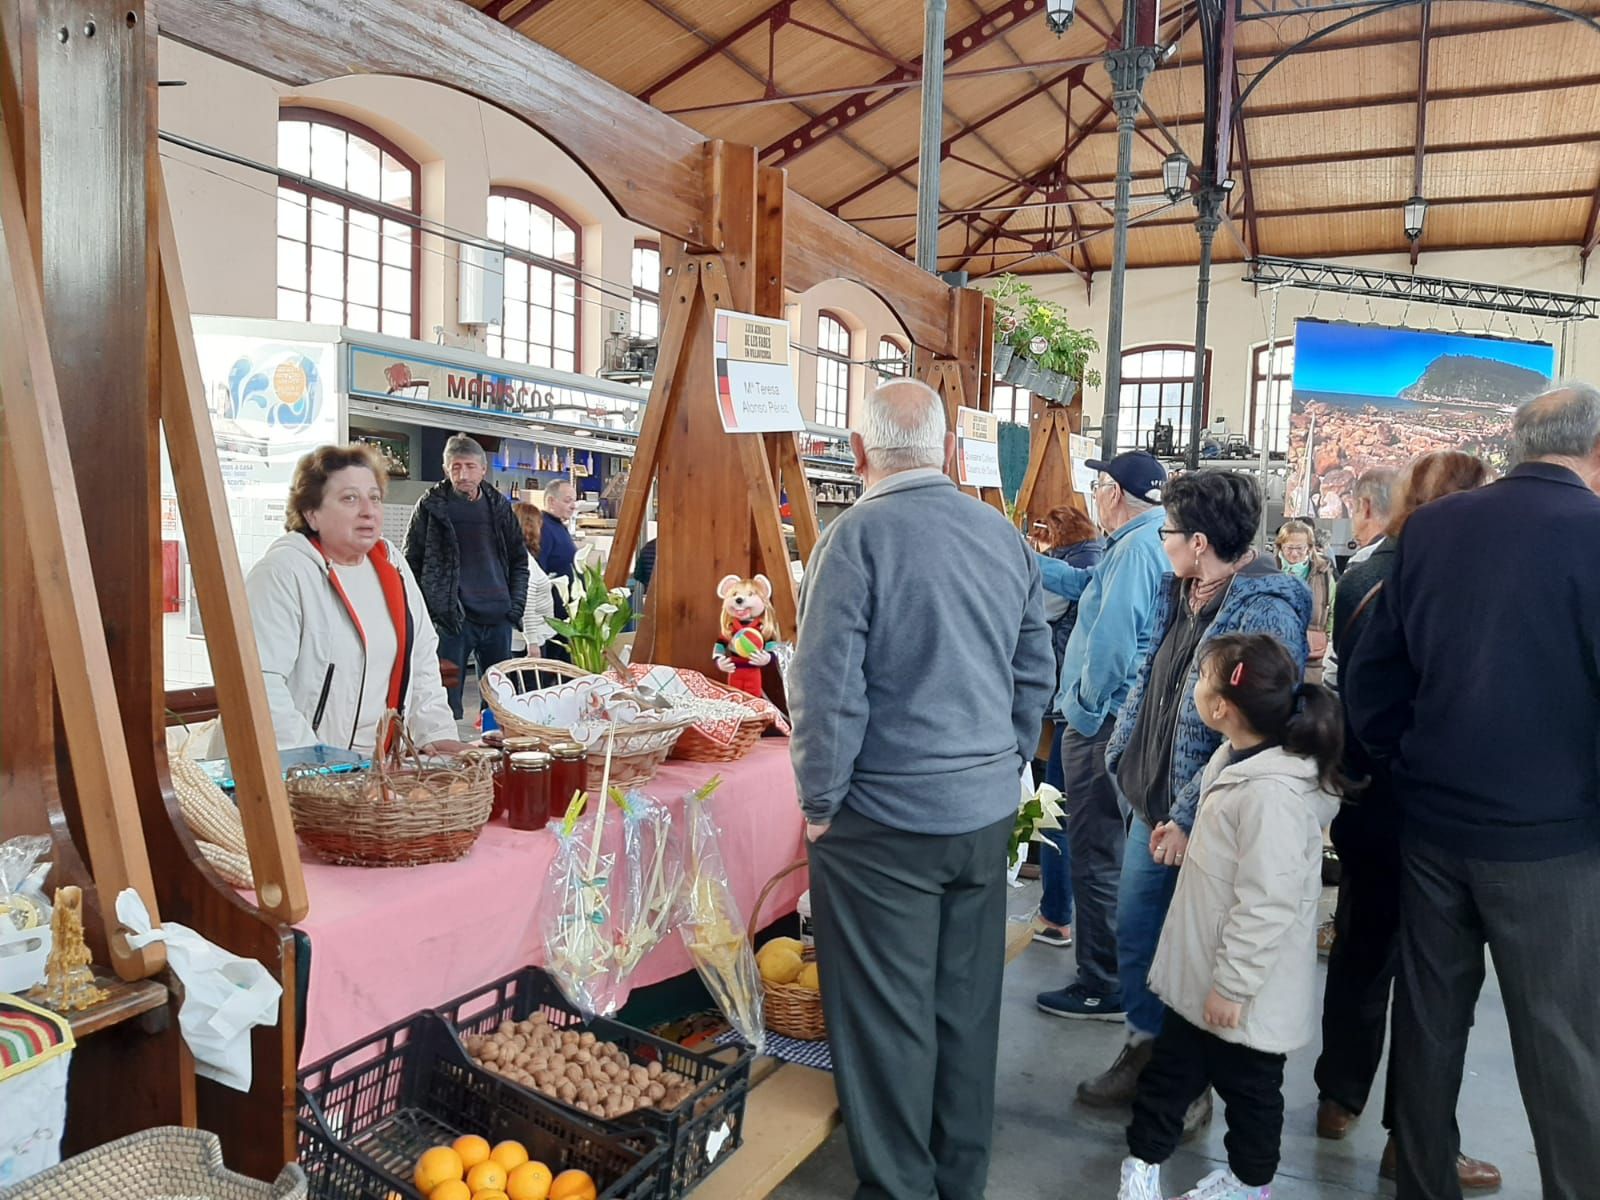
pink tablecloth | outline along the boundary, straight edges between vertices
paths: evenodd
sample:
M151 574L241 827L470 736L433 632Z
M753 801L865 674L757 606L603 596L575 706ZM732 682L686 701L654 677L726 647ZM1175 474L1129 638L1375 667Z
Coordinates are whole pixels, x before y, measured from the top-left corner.
M311 906L300 926L313 943L302 1064L309 1064L415 1012L452 999L544 957L539 920L547 871L556 841L550 832L520 833L496 823L486 828L470 854L459 862L404 869L368 869L328 866L307 855L304 868ZM742 761L731 764L668 763L643 790L680 810L684 796L716 773L725 781L710 803L734 892L745 920L763 885L801 853L802 827L786 739L765 739ZM675 933L656 947L634 972L635 988L657 983L693 969ZM808 878L802 870L782 881L763 910L763 923L793 911Z

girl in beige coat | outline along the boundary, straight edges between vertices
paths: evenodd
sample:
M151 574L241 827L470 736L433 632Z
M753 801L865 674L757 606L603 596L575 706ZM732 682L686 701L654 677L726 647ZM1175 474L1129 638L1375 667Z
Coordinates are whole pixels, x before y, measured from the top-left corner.
M1168 1007L1151 1061L1139 1078L1118 1200L1163 1200L1158 1167L1178 1148L1185 1110L1212 1086L1226 1103L1229 1168L1210 1174L1179 1200L1267 1200L1278 1162L1283 1115L1282 1083L1285 1055L1316 1036L1316 914L1321 885L1322 831L1337 811L1343 726L1337 703L1325 689L1301 682L1294 660L1275 638L1253 634L1218 636L1204 646L1195 700L1202 721L1226 738L1203 775L1202 799L1148 981Z

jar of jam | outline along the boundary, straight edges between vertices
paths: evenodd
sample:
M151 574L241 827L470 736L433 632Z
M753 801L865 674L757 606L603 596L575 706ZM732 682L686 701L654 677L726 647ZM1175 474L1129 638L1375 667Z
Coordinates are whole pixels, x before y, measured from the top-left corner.
M551 793L551 755L537 751L520 751L511 755L506 782L506 790L508 817L511 828L524 831L533 831L545 828L550 819Z
M566 813L575 792L587 790L587 753L584 747L576 742L557 742L548 747L553 760L551 768L551 792L552 808L557 815Z
M493 782L494 803L490 816L491 821L504 810L503 790L504 786L504 764L501 750L495 746L469 747L460 753L460 757L470 763L485 763L489 768Z
M501 736L498 741L501 758L501 770L496 782L495 808L490 820L506 815L507 809L505 785L509 775L510 757L513 753L541 750L541 744L538 739L527 737Z

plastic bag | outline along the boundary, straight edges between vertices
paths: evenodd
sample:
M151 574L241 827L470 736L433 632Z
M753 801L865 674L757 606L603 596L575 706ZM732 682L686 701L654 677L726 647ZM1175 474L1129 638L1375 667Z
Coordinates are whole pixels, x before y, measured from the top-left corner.
M50 869L50 863L38 861L52 850L52 840L46 836L22 836L0 843L0 992L18 994L43 981L47 959L52 945L51 920L54 909L43 894L43 883Z
M179 1016L180 1029L196 1061L196 1073L240 1091L249 1092L252 1079L250 1032L255 1026L277 1024L282 988L261 963L231 954L182 925L168 922L159 929L153 928L148 911L135 890L126 888L115 900L118 919L129 930L128 945L135 950L156 941L165 941L168 965L184 986L184 997Z
M720 776L688 796L685 805L687 821L687 872L684 886L680 933L699 974L731 1025L759 1053L763 1051L765 1034L761 985L755 958L720 854L719 835L706 803L721 783Z
M617 968L626 978L670 929L678 913L685 872L681 827L674 822L671 811L651 796L634 790L620 800L624 823L625 880L629 899L628 920L617 948Z
M618 952L635 921L636 898L627 886L625 857L621 880L617 879L619 853L623 852L622 821L607 818L607 811L622 798L614 792L612 804L591 805L587 793L575 800L555 829L558 846L547 877L547 903L542 906L546 969L570 1002L588 1016L613 1014L628 995L625 977L618 972Z

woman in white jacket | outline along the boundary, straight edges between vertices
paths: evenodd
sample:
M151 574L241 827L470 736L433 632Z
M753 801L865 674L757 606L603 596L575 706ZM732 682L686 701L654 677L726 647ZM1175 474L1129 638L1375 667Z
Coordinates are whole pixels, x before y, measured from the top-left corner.
M381 715L390 708L400 711L412 740L426 751L447 752L462 748L440 676L437 637L417 585L402 555L381 536L385 474L372 451L362 446L322 446L299 460L291 485L285 522L288 534L274 542L249 573L245 586L279 748L325 744L373 754Z
M557 635L548 622L554 615L554 597L549 577L539 565L537 558L544 521L543 511L535 504L523 501L514 504L513 511L519 521L528 552L529 568L528 598L524 608L522 632L525 640L527 654L532 657L541 657L545 643Z
M1278 640L1266 634L1230 634L1204 644L1194 703L1203 722L1226 738L1205 770L1195 822L1149 976L1150 986L1167 1007L1151 1059L1139 1076L1118 1200L1163 1200L1158 1167L1177 1149L1187 1108L1214 1086L1226 1104L1228 1168L1211 1174L1179 1200L1266 1200L1279 1159L1283 1113L1282 1082L1286 1055L1316 1036L1316 913L1321 890L1322 831L1337 812L1344 723L1337 701L1321 686L1303 684L1295 660Z

